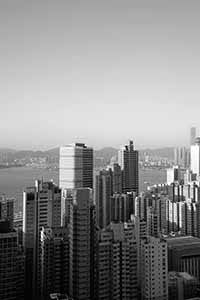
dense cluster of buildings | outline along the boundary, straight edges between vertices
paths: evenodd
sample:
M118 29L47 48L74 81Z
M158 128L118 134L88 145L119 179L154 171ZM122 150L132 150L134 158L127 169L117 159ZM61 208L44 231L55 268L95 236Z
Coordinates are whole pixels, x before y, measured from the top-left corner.
M2 197L0 201L0 275L0 299L42 299L107 300L159 300L190 299L200 296L200 184L199 180L200 172L200 145L199 140L192 141L189 163L187 151L177 151L177 165L167 172L167 183L149 187L147 191L139 193L138 178L138 153L135 149L132 141L119 150L118 161L104 169L94 172L93 161L93 149L79 143L68 145L60 148L59 187L53 182L36 181L34 186L26 188L23 194L23 224L22 233L14 221L13 200Z

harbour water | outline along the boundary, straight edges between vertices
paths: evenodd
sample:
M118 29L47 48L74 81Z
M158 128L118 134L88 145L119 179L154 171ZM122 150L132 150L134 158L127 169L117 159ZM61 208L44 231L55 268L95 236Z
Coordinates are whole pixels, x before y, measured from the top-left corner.
M52 179L58 185L58 171L45 169L24 167L19 167L17 168L0 169L0 194L5 194L9 197L13 197L16 199L15 204L15 211L22 211L23 191L27 186L33 186L36 179L42 179L47 181ZM162 183L166 182L166 171L162 169L161 170L157 169L140 169L139 176L139 183L140 191L145 190L148 185L152 185L158 183Z

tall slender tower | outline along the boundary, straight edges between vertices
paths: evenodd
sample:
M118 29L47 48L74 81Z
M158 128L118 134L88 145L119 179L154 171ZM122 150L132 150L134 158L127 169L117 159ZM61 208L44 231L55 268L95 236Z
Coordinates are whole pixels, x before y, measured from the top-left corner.
M49 299L49 295L52 293L57 293L66 294L68 293L69 271L68 259L69 255L68 250L68 228L63 227L55 228L43 227L41 231L41 251L40 255L41 259L41 292L43 300Z
M59 175L59 186L63 189L71 189L85 187L93 188L93 149L88 147L84 144L80 143L74 143L76 144L71 144L60 148L60 152Z
M192 127L190 130L190 145L194 145L195 143L195 139L197 135L197 134L196 130L197 131L196 127Z
M23 204L23 244L25 252L26 258L25 266L26 280L26 286L27 298L33 295L33 299L39 299L40 293L40 266L40 232L43 227L60 227L61 223L61 190L52 182L44 182L37 180L34 187L29 187L24 191Z
M191 171L198 176L200 175L200 137L197 137L195 140L195 144L193 145L191 145L191 151L190 149L191 157Z
M122 171L122 188L123 192L136 192L137 195L139 191L139 181L138 160L138 151L134 149L133 141L129 141L129 145L126 145L119 150L118 157L118 162L121 167Z
M92 189L86 188L80 188L73 191L73 195L72 196L73 200L70 205L70 209L69 238L69 279L70 277L69 286L69 292L71 297L77 300L90 300L94 299L93 291L94 269L94 239L95 217L95 212Z
M168 300L168 270L167 249L167 245L166 241L153 237L148 238L141 241L141 288L142 300L157 299Z
M13 228L13 220L14 216L13 207L13 199L6 198L5 194L4 196L0 197L0 299L24 299L24 266L25 258L21 246L18 241L18 233Z
M124 223L120 222L121 223L111 223L110 226L105 229L103 229L98 232L97 255L97 294L95 299L100 300L104 299L105 300L134 300L138 299L137 287L138 283L137 276L137 249L133 222Z
M112 176L111 172L106 170L101 170L97 176L96 174L95 191L95 197L97 216L97 222L100 228L105 228L110 223L111 219L111 205L112 185Z

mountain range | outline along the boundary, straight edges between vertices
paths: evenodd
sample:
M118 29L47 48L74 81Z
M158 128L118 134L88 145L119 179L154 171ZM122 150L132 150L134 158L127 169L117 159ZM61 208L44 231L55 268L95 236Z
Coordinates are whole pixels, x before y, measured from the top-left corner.
M53 157L58 159L59 155L59 148L54 148L46 151L42 151L22 150L18 151L13 149L1 148L0 151L0 156L5 158L7 161L11 161L15 159L26 159L40 157ZM146 154L147 155L160 157L164 157L170 160L174 159L173 158L173 149L175 148L169 147L164 147L166 148L152 149L143 149L139 150L140 157L142 157ZM100 160L106 163L106 164L109 163L111 158L115 156L117 156L118 150L118 149L111 147L106 147L99 150L95 150L95 156L96 160Z

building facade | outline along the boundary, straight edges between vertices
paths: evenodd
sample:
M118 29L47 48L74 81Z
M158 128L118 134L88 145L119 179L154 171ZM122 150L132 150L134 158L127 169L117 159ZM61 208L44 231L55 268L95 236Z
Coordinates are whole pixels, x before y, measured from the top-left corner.
M133 141L129 141L129 145L126 145L119 150L118 155L118 162L121 167L122 171L122 190L124 193L129 192L136 192L138 195L139 189L139 178L138 157L138 151L134 149Z
M88 147L84 144L80 143L74 143L76 144L71 144L60 148L59 176L59 186L63 189L71 189L85 187L93 188L93 149Z

